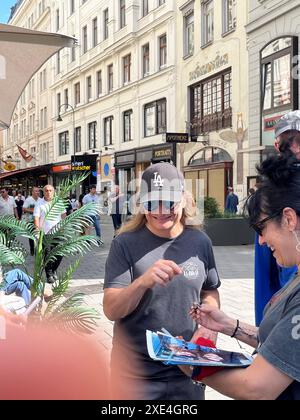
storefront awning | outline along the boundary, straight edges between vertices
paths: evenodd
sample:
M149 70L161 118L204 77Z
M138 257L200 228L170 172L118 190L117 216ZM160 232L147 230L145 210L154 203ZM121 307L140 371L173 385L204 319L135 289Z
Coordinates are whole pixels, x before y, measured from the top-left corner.
M44 173L50 169L52 165L39 165L39 166L12 171L8 172L4 172L0 174L0 181L3 179L7 179L17 177L24 174L25 175L30 175L32 171L36 176L40 171L41 174Z

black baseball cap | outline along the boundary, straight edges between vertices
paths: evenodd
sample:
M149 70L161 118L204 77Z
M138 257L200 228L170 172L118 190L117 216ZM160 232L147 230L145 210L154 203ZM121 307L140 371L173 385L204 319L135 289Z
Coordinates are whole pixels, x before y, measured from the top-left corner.
M180 202L184 191L184 176L175 166L169 163L163 162L162 163L154 164L147 168L142 175L140 193L140 202L143 203L156 200L163 201L169 201Z

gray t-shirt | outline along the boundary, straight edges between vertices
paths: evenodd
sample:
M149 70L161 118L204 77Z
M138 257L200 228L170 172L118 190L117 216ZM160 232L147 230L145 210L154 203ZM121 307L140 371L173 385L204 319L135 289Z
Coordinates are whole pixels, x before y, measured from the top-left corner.
M114 350L118 348L123 353L127 350L136 352L134 357L143 365L141 377L164 379L171 376L182 375L177 367L166 366L161 363L152 361L148 355L146 344L146 329L157 331L164 327L174 336L183 336L185 340L190 340L196 327L188 312L192 303L199 300L201 290L213 290L221 286L215 263L211 242L204 233L194 229L186 228L181 235L174 239L167 239L156 236L145 227L136 232L121 234L113 240L106 264L105 277L105 288L125 288L149 269L159 259L171 260L178 264L183 270L183 274L176 276L165 288L158 285L151 289L147 290L137 308L129 315L115 323L114 330L112 361L114 354ZM126 339L121 339L122 332L126 333Z
M300 321L300 277L289 283L275 295L265 309L265 315L259 329L259 336L260 346L258 351L268 362L294 380L294 381L284 392L278 399L285 400L300 400L300 329L299 325Z

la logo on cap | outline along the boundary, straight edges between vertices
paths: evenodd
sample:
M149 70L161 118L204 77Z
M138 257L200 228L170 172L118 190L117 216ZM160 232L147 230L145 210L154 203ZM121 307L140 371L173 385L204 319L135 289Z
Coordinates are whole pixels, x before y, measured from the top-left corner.
M164 181L161 177L158 172L155 172L154 174L154 178L153 183L155 187L163 187L164 183Z

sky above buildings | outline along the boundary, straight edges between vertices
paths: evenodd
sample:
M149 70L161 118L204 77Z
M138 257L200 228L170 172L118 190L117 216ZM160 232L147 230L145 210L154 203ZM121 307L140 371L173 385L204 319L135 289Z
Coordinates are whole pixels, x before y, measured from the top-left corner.
M7 23L9 16L10 16L11 8L16 2L16 0L0 0L0 22L3 23Z

